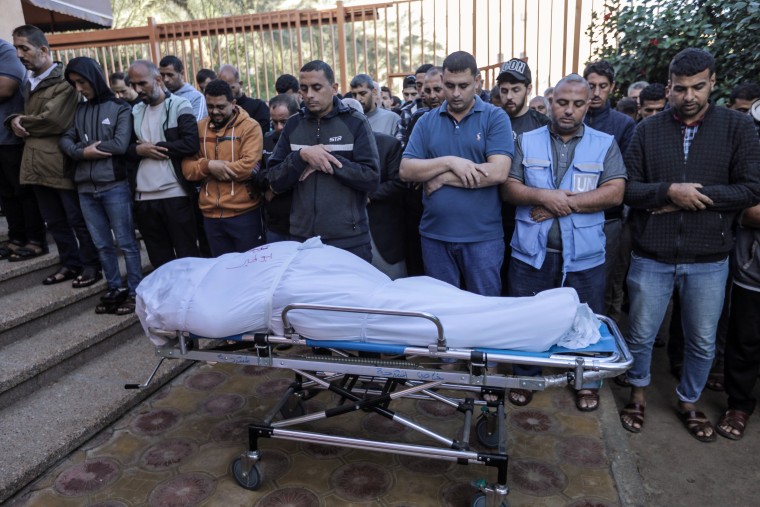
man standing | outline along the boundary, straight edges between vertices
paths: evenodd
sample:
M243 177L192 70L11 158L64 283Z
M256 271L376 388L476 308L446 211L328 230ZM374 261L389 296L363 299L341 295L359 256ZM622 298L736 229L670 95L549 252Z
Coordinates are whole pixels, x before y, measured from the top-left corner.
M402 92L404 100L404 105L399 109L398 113L401 119L396 137L401 140L405 147L411 133L411 119L415 112L422 106L421 93L425 75L433 66L432 64L424 64L416 69L415 75L406 77L403 82L403 87Z
M638 97L639 106L638 113L640 121L656 114L665 109L666 103L666 91L665 86L659 83L653 83L642 89Z
M503 188L504 197L517 206L515 232L511 242L512 254L508 276L508 295L514 297L532 296L544 290L564 286L576 289L581 302L587 303L598 314L603 308L605 284L605 262L604 210L622 203L626 174L621 155L613 137L583 125L583 119L589 106L590 96L588 83L578 75L570 74L556 85L551 103L552 119L550 125L523 134L519 137L510 178ZM597 410L599 402L598 382L585 385L577 392L576 405L580 411ZM530 402L532 391L513 388L507 396L512 403L522 406ZM540 368L515 365L515 370L524 375L539 375Z
M351 91L355 99L360 103L373 131L390 135L395 135L398 129L400 118L397 114L377 106L377 102L378 94L371 77L365 74L358 74L351 80L350 85Z
M501 203L498 187L508 176L514 147L508 117L503 111L483 102L475 93L480 76L475 59L471 54L460 51L447 56L443 64L443 81L446 99L440 107L423 116L413 130L401 164L400 173L403 181L425 183L424 210L420 227L425 274L459 287L463 278L466 290L482 295L499 296L501 292L499 271L503 260L504 246L501 219Z
M278 194L294 189L290 221L290 235L299 242L314 236L320 236L325 243L351 252L371 263L371 248L366 206L369 192L377 190L380 180L377 147L369 124L363 115L342 104L335 95L338 87L331 67L323 61L315 60L304 65L300 72L300 88L305 107L289 119L269 163L268 179L273 193Z
M745 115L711 104L708 98L716 83L715 62L711 54L701 49L688 48L675 55L669 67L669 112L653 116L639 125L625 158L630 178L624 200L632 209L630 217L633 245L628 282L630 301L628 344L635 362L625 376L632 387L630 401L621 412L622 426L629 431L640 432L644 423L645 391L650 382L650 368L653 342L674 289L679 291L685 345L682 373L676 391L679 413L689 433L698 440L707 442L715 440L714 427L696 406L709 374L715 350L716 330L723 305L728 269L728 255L733 245L733 223L737 212L760 202L760 148L750 119Z
M199 205L203 214L204 228L213 257L234 252L245 252L264 243L262 217L260 208L262 200L258 189L253 183L260 166L262 154L262 136L259 124L250 118L247 113L235 104L231 89L225 81L217 79L206 85L205 98L209 114L198 126L201 139L200 151L193 157L185 158L182 163L183 174L188 180L201 182L201 191L199 195Z
M32 25L24 25L13 30L13 41L20 61L28 70L28 80L24 89L25 106L23 115L12 115L6 119L16 136L25 139L24 155L21 162L20 183L33 186L41 214L58 247L61 268L42 282L47 285L59 283L73 279L72 286L77 288L90 286L102 278L98 255L84 220L73 181L68 172L68 161L58 147L59 138L71 125L79 97L78 93L64 80L62 64L53 61L48 42L42 31ZM36 254L45 252L46 245L29 244L30 249Z
M265 236L268 243L290 240L290 216L292 197L292 190L276 195L271 191L268 179L268 168L269 160L290 117L299 112L299 102L296 95L284 93L273 97L270 101L270 113L273 130L264 135L263 148L263 159L262 168L258 174L259 186L264 197L264 204L266 232Z
M111 90L117 98L120 98L127 102L132 107L133 107L140 102L136 92L128 85L128 80L126 76L123 72L114 72L109 77L109 82Z
M41 217L33 189L28 186L20 184L20 171L24 147L23 140L8 129L3 127L0 131L0 203L7 219L9 240L7 244L0 247L0 258L15 261L30 259L47 252L44 221ZM0 40L0 121L14 114L23 114L24 108L22 85L25 75L25 69L16 55L16 51L13 46L4 40Z
M531 71L526 62L513 58L502 65L500 73L497 78L497 83L502 107L509 116L512 129L512 133L515 140L523 133L534 130L550 123L549 118L529 108L527 99L532 90L531 77ZM502 215L505 243L505 254L504 263L501 270L502 292L506 293L508 268L511 257L511 250L509 246L515 229L515 206L505 200L502 204Z
M217 79L216 73L212 69L201 68L196 74L196 83L201 93L203 94L205 90L206 85L213 80Z
M219 73L219 79L226 81L232 90L237 105L247 112L250 117L259 123L261 129L264 134L270 131L270 113L267 104L263 100L245 96L242 90L242 81L238 69L229 64L220 66Z
M165 87L174 95L187 99L191 104L197 121L199 121L207 116L207 113L204 96L188 83L185 82L183 77L184 69L184 65L180 59L172 55L163 57L159 64L159 70Z
M127 150L130 157L140 161L135 176L135 220L144 240L151 264L156 268L175 258L200 256L196 226L194 189L182 175L181 162L184 157L194 156L199 151L199 133L192 106L187 100L164 91L162 85L162 78L158 68L151 61L137 60L129 67L129 80L142 102L133 108L134 128L133 141Z

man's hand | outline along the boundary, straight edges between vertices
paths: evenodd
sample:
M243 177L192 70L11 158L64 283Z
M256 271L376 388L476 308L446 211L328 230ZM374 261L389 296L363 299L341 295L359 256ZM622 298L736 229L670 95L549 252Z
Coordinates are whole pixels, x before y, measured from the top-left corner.
M112 154L107 152L102 151L97 148L101 141L97 141L97 142L93 144L86 147L83 151L83 157L86 159L103 159L108 158L112 156Z
M424 183L424 190L427 196L429 197L436 191L441 188L445 185L444 176L445 173L439 175Z
M540 204L532 209L543 208L551 214L550 218L566 216L574 212L574 209L570 198L573 194L571 191L558 189L546 189L541 191L540 198Z
M342 166L341 162L326 149L325 145L319 145L311 146L301 149L299 153L302 160L307 163L309 167L301 176L300 181L304 180L315 170L328 174L333 174L333 164L340 169Z
M143 158L148 158L158 160L164 160L169 159L169 156L166 154L169 148L158 146L152 143L142 142L138 141L138 143L136 147L136 151L139 156Z
M670 185L667 194L668 198L677 206L682 209L693 211L704 210L708 205L712 205L713 201L698 190L703 186L698 183L674 183Z
M20 124L24 116L17 116L12 119L10 124L13 131L16 136L21 138L25 138L30 135L28 131Z
M530 209L530 217L533 221L538 223L555 218L557 217L543 206L535 206Z
M211 175L218 180L223 181L230 181L234 179L236 175L234 171L230 169L225 161L215 160L210 160L208 166L208 168Z
M647 210L652 214L656 215L669 213L677 211L681 211L682 209L674 204L668 204L660 208L652 209Z
M477 164L465 159L457 157L451 157L447 164L450 171L458 177L465 188L475 188L479 186L482 177L487 177L488 173Z

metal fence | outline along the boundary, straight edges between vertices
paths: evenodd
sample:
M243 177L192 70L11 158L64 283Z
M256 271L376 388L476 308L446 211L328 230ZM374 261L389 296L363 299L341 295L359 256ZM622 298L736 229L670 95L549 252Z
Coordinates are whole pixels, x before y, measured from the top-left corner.
M585 32L591 21L592 12L603 8L603 0L453 0L401 0L392 2L347 6L341 0L331 9L289 10L156 25L152 19L143 27L49 35L55 59L65 62L76 56L89 56L99 61L107 73L126 69L135 59L150 59L157 63L163 55L173 54L185 61L187 81L193 83L195 73L202 68L217 69L220 65L229 63L239 68L247 94L265 98L274 94L274 83L278 75L286 73L296 75L303 63L317 58L332 64L344 92L352 75L366 73L400 93L401 79L423 63L441 64L447 54L459 49L471 52L484 70L485 86L493 86L499 63L514 57L526 59L532 70L535 90L539 91L569 72L578 71L591 53L591 43Z

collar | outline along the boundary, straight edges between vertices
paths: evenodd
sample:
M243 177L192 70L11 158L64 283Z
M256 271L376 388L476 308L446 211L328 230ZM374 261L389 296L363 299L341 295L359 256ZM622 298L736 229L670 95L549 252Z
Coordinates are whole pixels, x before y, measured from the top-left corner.
M463 119L467 117L476 112L483 112L486 107L486 103L482 101L479 96L475 95L474 98L474 105L463 118ZM448 107L448 103L445 99L444 101L438 109L440 114L451 116L447 109Z
M690 123L685 123L673 110L672 115L673 119L677 122L682 126L688 128L701 126L706 116L713 106L712 101L708 102L708 107L700 118Z
M585 133L585 125L581 124L580 128L578 130L571 138L572 139L578 138L582 138ZM549 132L551 137L560 141L564 143L566 142L557 134L553 132L551 128L551 124L547 125L547 129Z
M589 108L587 112L587 116L594 117L600 116L608 113L611 109L611 104L609 100L600 108L596 109Z

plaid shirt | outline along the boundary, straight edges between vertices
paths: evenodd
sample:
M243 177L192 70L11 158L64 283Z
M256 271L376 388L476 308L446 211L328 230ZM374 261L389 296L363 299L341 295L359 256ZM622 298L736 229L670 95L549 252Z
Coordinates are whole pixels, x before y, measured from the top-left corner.
M684 160L688 159L689 150L692 143L697 134L701 121L690 125L682 124L683 148L684 156Z

